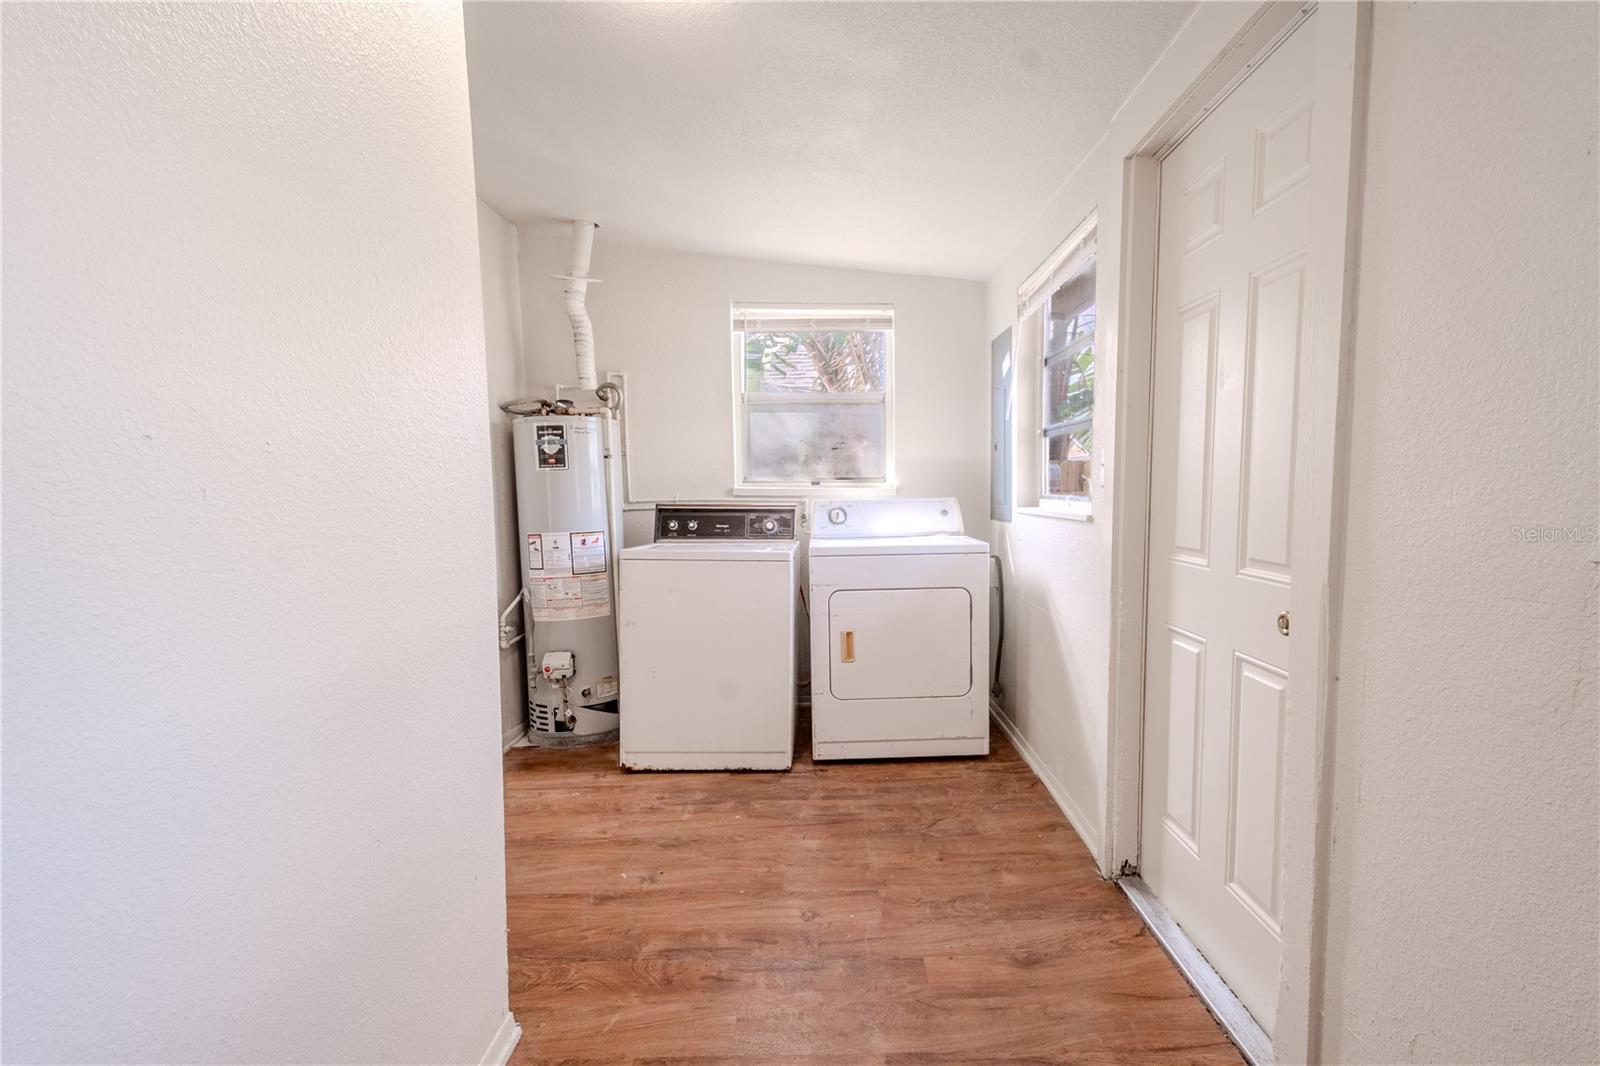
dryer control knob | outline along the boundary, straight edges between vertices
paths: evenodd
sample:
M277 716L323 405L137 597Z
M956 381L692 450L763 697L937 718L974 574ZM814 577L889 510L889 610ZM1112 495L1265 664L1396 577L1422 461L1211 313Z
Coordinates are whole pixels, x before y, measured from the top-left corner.
M680 523L675 519L669 519L666 524L668 529L674 531L678 529Z
M769 518L764 521L762 527L765 532L772 533L777 530L777 522L773 519Z
M690 519L687 524L687 528L692 531L698 529L698 524L697 520Z

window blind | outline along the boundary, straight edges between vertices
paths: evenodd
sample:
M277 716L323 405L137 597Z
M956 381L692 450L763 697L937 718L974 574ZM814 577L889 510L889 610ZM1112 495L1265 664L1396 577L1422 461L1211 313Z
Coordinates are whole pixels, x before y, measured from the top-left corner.
M1023 283L1018 290L1019 318L1026 318L1040 309L1053 293L1081 273L1093 263L1097 250L1097 232L1093 218L1081 224Z
M768 333L813 330L846 331L851 330L885 330L893 328L893 310L889 308L791 309L735 305L732 312L732 328L736 331L755 333Z

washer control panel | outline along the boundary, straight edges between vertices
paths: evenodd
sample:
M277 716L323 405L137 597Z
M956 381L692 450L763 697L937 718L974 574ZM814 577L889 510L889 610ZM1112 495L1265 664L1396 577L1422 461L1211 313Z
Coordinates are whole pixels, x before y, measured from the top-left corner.
M655 513L655 540L795 540L796 509L791 506L690 505L657 506Z

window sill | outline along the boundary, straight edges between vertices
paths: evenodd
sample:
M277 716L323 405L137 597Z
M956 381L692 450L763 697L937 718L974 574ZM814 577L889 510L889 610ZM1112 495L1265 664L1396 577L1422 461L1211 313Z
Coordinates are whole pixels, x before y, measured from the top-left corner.
M1015 514L1083 522L1093 522L1092 504L1086 501L1078 504L1052 501L1043 503L1037 506L1018 506L1013 509Z
M868 485L852 484L812 485L808 484L780 485L746 485L733 487L729 493L734 497L789 498L793 499L808 498L857 497L894 496L897 488L888 482Z

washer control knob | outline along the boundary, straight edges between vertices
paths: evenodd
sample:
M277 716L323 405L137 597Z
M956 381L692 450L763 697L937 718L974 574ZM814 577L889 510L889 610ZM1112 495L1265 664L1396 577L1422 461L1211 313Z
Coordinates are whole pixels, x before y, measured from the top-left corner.
M776 532L778 525L775 519L769 518L763 522L762 527L765 532L770 534Z
M839 525L844 523L847 517L846 511L841 507L835 507L830 509L827 516L830 523L835 525Z
M669 519L666 524L668 531L676 531L679 527L679 523L677 519Z
M693 531L698 528L698 520L690 519L687 523L688 530Z

